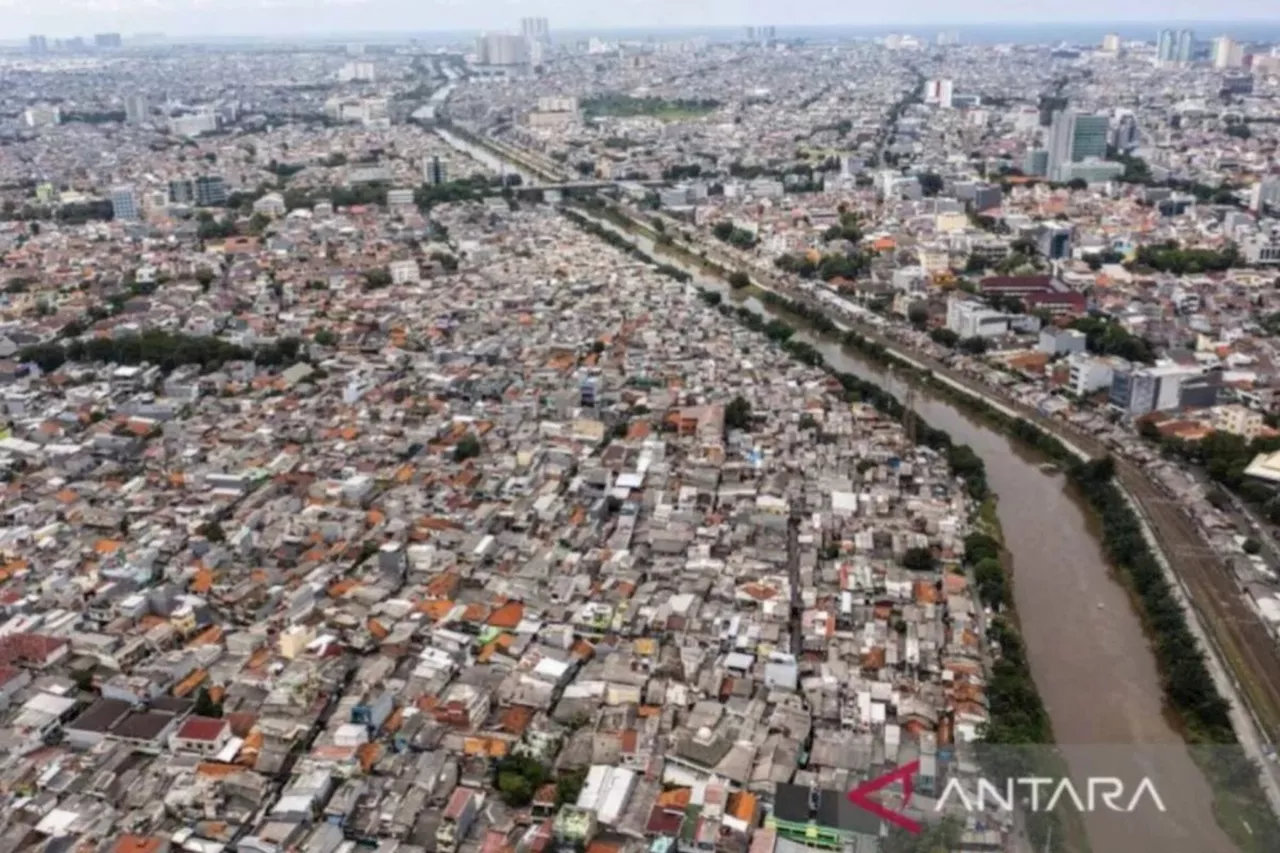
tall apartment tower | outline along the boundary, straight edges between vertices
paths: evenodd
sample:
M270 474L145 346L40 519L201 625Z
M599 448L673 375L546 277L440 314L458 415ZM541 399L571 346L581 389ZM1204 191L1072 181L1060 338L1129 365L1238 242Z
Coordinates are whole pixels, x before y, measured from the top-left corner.
M124 97L124 101L126 120L127 124L139 124L144 123L147 119L149 111L149 106L145 96L138 94L131 94Z
M546 47L550 45L550 39L548 19L544 17L527 17L520 20L520 33L529 44L540 44Z
M30 35L28 42L28 49L31 54L37 55L41 55L48 52L48 41L46 36L42 35Z

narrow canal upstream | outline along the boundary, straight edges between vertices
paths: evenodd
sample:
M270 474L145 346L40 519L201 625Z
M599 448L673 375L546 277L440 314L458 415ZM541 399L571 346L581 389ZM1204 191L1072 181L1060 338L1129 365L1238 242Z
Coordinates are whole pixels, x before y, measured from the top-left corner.
M916 412L928 423L949 433L956 442L970 445L984 460L991 489L998 495L998 512L1012 560L1015 603L1032 673L1075 781L1091 776L1122 778L1131 793L1142 777L1151 778L1167 811L1159 815L1144 806L1140 815L1111 812L1101 807L1084 818L1093 853L1224 853L1237 849L1214 821L1212 790L1164 713L1161 684L1152 651L1125 589L1115 579L1102 550L1095 522L1068 489L1063 475L1041 469L1041 462L1003 436L922 387L917 389ZM815 346L835 369L859 375L904 398L906 379L802 328L796 336ZM628 233L641 250L696 275L695 282L763 315L798 324L796 320L657 251L649 239Z

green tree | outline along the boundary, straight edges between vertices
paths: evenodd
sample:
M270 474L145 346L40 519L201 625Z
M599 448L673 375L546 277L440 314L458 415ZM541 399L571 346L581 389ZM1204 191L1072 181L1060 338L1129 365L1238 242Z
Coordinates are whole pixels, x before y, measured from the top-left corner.
M748 430L752 422L752 412L750 403L740 396L736 396L725 408L724 417L724 426L726 431L734 429L739 430Z
M322 328L315 333L314 340L316 344L329 347L336 345L339 339L338 335L330 329Z
M454 458L456 462L462 462L468 459L478 457L481 453L482 449L478 437L472 433L467 433L458 443L455 448Z
M749 277L746 273L739 271L735 271L729 274L727 280L731 287L735 289L741 289L747 287L750 283Z
M932 571L935 567L935 561L931 549L922 547L909 548L903 555L902 563L905 568L915 571Z
M213 700L208 689L202 686L199 690L196 697L194 708L194 714L201 716L215 718L221 718L223 715L223 710L221 705Z
M1242 547L1245 553L1251 555L1255 555L1261 552L1261 545L1255 538L1249 537L1243 542Z
M908 309L907 317L910 323L914 326L922 329L927 325L929 317L928 307L922 303L913 303Z
M199 529L199 533L207 540L214 543L220 543L224 542L226 538L225 533L219 521L215 519L202 524Z

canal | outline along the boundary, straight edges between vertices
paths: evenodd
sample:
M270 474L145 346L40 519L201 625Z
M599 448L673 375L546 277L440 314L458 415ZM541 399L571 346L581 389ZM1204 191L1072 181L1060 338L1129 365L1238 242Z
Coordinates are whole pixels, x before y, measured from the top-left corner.
M1033 675L1074 780L1097 776L1123 778L1132 788L1143 776L1151 779L1166 810L1162 813L1123 814L1100 809L1084 817L1093 853L1223 853L1237 849L1215 822L1210 787L1164 712L1161 683L1151 648L1125 588L1116 580L1101 547L1097 524L1060 474L1042 469L1042 460L940 397L932 396L927 386L916 386L915 410L926 422L949 433L955 442L970 445L985 462L989 484L998 497L998 513L1012 561L1014 600ZM907 386L906 376L872 362L830 340L800 328L795 336L815 346L834 368L871 380L903 400ZM695 274L695 282L761 314L799 325L796 320L657 250L647 237L627 234L643 251Z

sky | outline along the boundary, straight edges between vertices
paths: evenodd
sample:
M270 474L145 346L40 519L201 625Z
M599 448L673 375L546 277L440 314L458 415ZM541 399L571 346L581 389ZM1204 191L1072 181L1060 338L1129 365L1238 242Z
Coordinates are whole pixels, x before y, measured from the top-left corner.
M33 32L58 37L106 32L161 32L171 35L269 35L517 29L520 16L546 16L553 30L763 25L790 26L839 25L913 27L924 34L948 25L1003 23L1150 21L1266 21L1280 24L1280 0L1074 0L1054 5L1050 13L1043 4L1021 0L908 0L891 4L834 3L829 0L619 0L601 3L597 0L0 0L0 11L11 39Z

